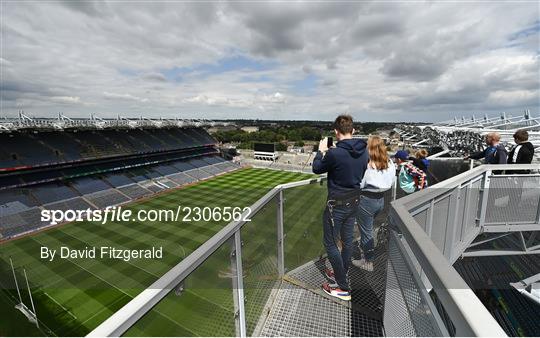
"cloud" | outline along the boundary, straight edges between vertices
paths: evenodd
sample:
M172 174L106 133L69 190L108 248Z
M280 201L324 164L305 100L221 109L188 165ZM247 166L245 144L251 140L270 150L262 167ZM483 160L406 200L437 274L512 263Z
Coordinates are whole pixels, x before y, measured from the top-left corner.
M103 92L103 96L107 99L114 100L125 100L130 101L145 102L149 101L147 100L149 99L136 96L126 93L119 93Z
M326 66L328 70L335 69L337 68L337 60L327 60L326 62Z
M264 95L262 96L260 101L264 103L285 103L286 101L286 99L284 95L278 92L273 93L275 94L268 95Z
M81 103L80 97L76 96L55 96L51 97L51 100L58 103L71 104Z
M160 82L166 82L167 80L167 78L163 74L156 72L151 72L143 75L142 78L145 80Z
M2 41L5 47L0 58L2 73L1 94L3 110L0 115L14 115L19 109L50 117L60 110L81 116L87 115L96 110L134 116L151 116L225 118L276 118L331 119L338 113L348 110L358 119L403 120L445 120L453 114L492 113L539 109L539 7L534 3L469 3L429 2L425 3L335 2L209 2L197 3L175 2L137 2L130 5L112 1L7 2L3 4Z
M386 60L381 68L382 72L390 77L411 79L419 81L424 81L431 80L443 74L447 70L448 64L448 60L446 60L439 55L434 54L430 55L425 53L418 55L414 55L415 53L401 53L397 55L393 55Z
M311 73L313 71L312 67L308 65L304 65L302 68L303 72L307 74Z

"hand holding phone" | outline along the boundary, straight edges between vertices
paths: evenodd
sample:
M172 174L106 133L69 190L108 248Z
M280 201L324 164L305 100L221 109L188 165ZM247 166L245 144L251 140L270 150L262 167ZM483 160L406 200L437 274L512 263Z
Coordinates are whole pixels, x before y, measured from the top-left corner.
M323 153L325 153L328 149L328 142L327 138L323 138L320 142L318 148L319 151Z
M333 137L327 137L327 147L328 149L334 146L333 143Z

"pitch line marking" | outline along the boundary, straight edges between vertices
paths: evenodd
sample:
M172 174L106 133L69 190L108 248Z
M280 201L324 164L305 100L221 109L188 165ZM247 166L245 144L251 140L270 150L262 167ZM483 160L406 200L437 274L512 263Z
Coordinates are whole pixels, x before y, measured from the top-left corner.
M112 284L94 273L68 258L66 259L76 266L85 271L104 282L125 295L132 299L135 297L130 295L123 290ZM162 313L158 310L156 309L150 310L155 312L170 320L179 326L185 329L190 332L195 333L190 330L186 328L179 323L168 316ZM42 243L36 240L37 242L41 244ZM106 308L105 305L104 308Z
M46 292L44 291L43 293L50 299L59 306L66 312L69 314L76 320L79 319L73 313L62 305Z

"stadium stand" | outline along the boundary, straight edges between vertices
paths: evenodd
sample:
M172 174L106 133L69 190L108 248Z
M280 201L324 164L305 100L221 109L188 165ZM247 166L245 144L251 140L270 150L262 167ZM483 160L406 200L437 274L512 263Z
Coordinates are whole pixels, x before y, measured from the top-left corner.
M134 181L130 179L127 175L121 172L117 173L104 175L103 178L112 186L116 188L134 183Z
M107 157L124 156L132 154L152 153L182 149L188 149L214 145L215 141L204 130L195 128L176 128L156 129L103 130L58 131L38 132L13 132L0 134L0 170L13 170L21 166L32 167L102 158Z
M60 210L64 211L71 210L79 210L96 209L93 207L81 197L76 197L74 198L60 201L55 203L47 204L43 206L45 209L54 210Z
M186 174L199 180L205 179L212 176L211 174L205 171L196 168L196 169L189 170L185 172Z
M201 128L191 127L187 128L173 127L155 128L56 130L28 130L0 133L0 238L11 238L48 225L41 221L41 210L46 209L69 210L84 210L119 205L169 189L188 184L240 168L240 166L227 161L220 157L211 136Z
M105 182L100 179L95 178L91 177L84 177L79 179L72 181L72 186L82 195L89 194L100 191L110 188Z
M124 186L118 189L120 192L126 195L132 199L136 199L142 197L147 196L152 194L152 192L135 183L130 185Z
M87 200L97 207L102 209L108 206L112 206L121 204L129 201L131 199L115 189L109 189L101 191L88 195L85 196Z
M190 176L189 176L182 172L175 174L169 176L170 179L179 185L189 184L197 181L196 179Z
M77 197L78 195L75 191L64 184L59 182L55 182L53 183L49 183L37 185L32 187L31 192L34 197L39 201L41 205L51 203L70 198Z

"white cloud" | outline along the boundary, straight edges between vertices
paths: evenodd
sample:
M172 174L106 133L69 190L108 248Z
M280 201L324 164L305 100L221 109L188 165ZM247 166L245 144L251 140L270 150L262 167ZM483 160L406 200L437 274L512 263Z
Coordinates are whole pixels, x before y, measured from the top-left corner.
M264 95L261 97L260 101L266 103L285 103L286 101L286 99L284 95L279 92L275 92L274 94L268 95Z
M275 3L181 3L177 2L124 4L116 2L10 2L3 5L2 39L4 46L0 60L2 71L2 115L14 114L21 108L39 115L52 115L61 108L66 114L87 115L96 110L133 115L223 118L246 117L276 118L331 119L336 114L349 109L358 118L364 120L445 120L455 112L466 113L538 110L539 31L538 20L540 10L536 3L381 3L374 2L338 3L281 2ZM219 61L238 55L254 63L254 68L223 64ZM212 65L207 73L196 67ZM206 116L193 115L202 111Z
M136 96L126 93L116 93L106 92L107 91L103 92L103 96L107 99L118 100L126 100L131 101L146 102L149 100L146 98L144 98Z
M80 97L76 96L53 96L52 98L51 96L51 101L57 102L59 103L74 104L79 103L81 102Z

